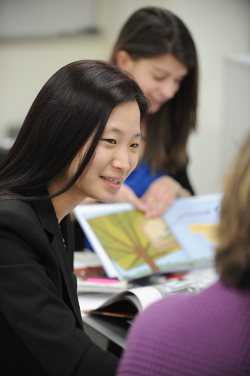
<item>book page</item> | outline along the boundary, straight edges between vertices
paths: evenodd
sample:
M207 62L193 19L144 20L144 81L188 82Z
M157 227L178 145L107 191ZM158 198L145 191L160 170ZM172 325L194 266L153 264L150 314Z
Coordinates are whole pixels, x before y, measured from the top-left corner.
M74 212L78 221L84 232L87 236L95 252L98 256L104 268L106 273L109 278L116 278L123 279L122 275L118 271L115 267L112 260L109 256L101 243L100 239L98 238L88 222L89 219L99 217L105 215L133 209L133 206L129 204L91 204L89 205L80 205L75 208Z
M216 227L218 223L221 194L215 195L199 196L177 199L162 217L152 218L146 218L144 214L129 204L107 204L81 205L75 209L77 218L102 263L106 273L110 277L114 276L120 279L132 280L147 276L153 273L186 271L197 265L199 266L205 262L212 262L216 243Z
M161 291L153 286L146 286L133 288L115 295L109 298L101 304L98 308L91 310L84 310L84 313L100 315L115 317L126 318L132 319L139 312L143 311L147 306L163 297Z
M129 290L138 298L141 307L140 311L144 310L149 305L163 297L161 291L153 286L147 286L145 287L140 287Z
M186 198L176 200L174 204L170 208L164 215L164 218L171 228L171 229L188 256L189 259L193 261L206 260L214 259L214 250L217 244L217 237L216 233L219 220L221 197L222 199L222 194L212 194L214 195L197 196Z
M112 204L99 204L100 211L98 216L96 210L96 204L91 213L91 205L83 205L75 209L77 217L100 259L108 276L113 277L115 268L117 278L131 280L140 278L162 270L167 270L175 271L175 264L169 263L165 256L175 253L181 253L180 261L185 264L185 269L189 262L177 241L172 234L170 229L161 216L155 219L146 219L143 213L135 209L131 209L133 206L126 204L113 204L114 212L112 212ZM109 210L109 214L104 215L106 209ZM177 268L179 271L179 264Z
M145 309L150 305L166 296L178 293L187 294L191 294L196 293L216 282L218 278L217 274L213 268L197 271L193 271L184 275L180 278L177 277L168 279L164 282L154 285L138 287L134 287L125 291L110 297L102 302L99 306L94 309L85 311L85 313L116 317L133 319L136 314L143 311Z

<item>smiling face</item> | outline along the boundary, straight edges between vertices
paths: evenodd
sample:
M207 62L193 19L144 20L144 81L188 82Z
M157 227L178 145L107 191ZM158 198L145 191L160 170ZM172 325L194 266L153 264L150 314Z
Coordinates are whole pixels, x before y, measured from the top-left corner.
M93 160L87 169L70 190L70 194L72 198L83 200L87 196L103 202L113 200L114 196L119 190L122 184L130 173L134 170L137 164L139 155L139 146L141 138L140 123L140 112L137 102L129 102L118 105L112 112L108 120L103 134L97 147ZM71 164L67 174L67 179L73 176L85 150L85 147L76 157Z
M117 54L117 63L119 67L132 75L140 86L145 96L149 99L150 103L149 113L154 113L158 111L162 105L175 96L180 87L181 82L188 72L187 67L170 54L165 54L157 57L147 58L143 58L136 60L131 59L127 52L123 51L119 51Z

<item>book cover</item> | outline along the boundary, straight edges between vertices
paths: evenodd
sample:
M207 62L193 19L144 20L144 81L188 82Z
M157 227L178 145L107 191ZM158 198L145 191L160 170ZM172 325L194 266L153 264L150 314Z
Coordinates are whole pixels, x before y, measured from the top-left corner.
M176 200L163 216L154 218L146 218L144 214L128 203L80 205L74 209L76 217L98 256L108 277L130 280L144 277L154 273L160 273L177 272L200 266L209 265L213 262L214 249L217 243L216 238L216 228L218 224L221 198L221 194L212 194L214 195L196 196Z

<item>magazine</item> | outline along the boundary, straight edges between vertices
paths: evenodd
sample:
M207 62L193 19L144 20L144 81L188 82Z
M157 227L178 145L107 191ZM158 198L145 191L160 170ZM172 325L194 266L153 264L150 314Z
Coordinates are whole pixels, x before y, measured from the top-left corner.
M198 292L214 283L218 278L217 274L213 268L205 268L205 269L188 273L184 277L178 278L172 278L163 283L161 283L154 285L138 287L134 287L110 297L99 306L93 309L87 310L82 310L82 312L86 314L107 316L132 320L137 313L141 312L151 304L162 298L176 293L193 294Z
M77 219L85 234L99 258L108 277L129 280L133 280L147 276L153 273L167 273L185 271L194 268L208 266L213 263L214 250L217 244L216 229L218 225L221 199L222 194L215 194L177 199L163 215L155 218L146 218L144 213L134 208L131 204L125 203L78 205L74 210Z

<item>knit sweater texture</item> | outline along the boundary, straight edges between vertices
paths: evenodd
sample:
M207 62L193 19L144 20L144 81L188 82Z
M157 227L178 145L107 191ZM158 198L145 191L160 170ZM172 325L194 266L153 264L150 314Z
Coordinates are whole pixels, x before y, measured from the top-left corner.
M118 376L250 376L250 291L240 291L229 287L219 281L196 295L175 295L167 297L153 304L136 317L129 333L127 346L120 363L118 371Z

